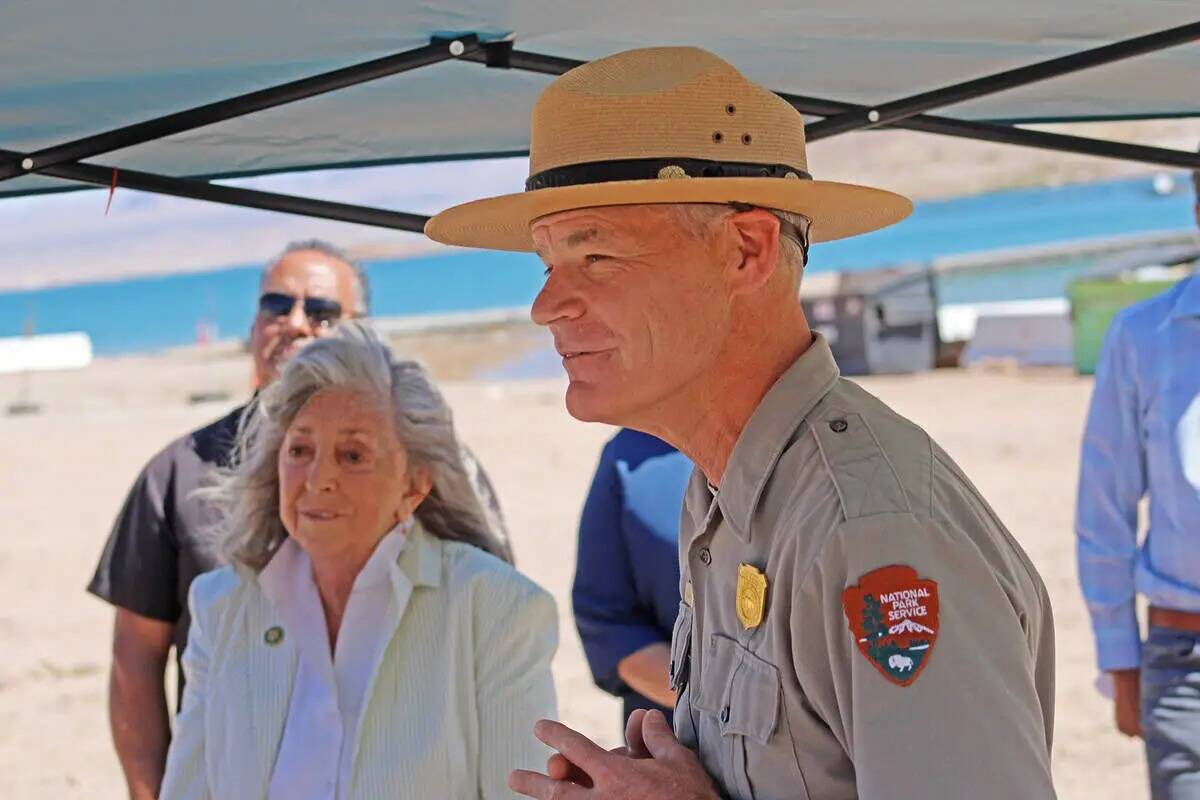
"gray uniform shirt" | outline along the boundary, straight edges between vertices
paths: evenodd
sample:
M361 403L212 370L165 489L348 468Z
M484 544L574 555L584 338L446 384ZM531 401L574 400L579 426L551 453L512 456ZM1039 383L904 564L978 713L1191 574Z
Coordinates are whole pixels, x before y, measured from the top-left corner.
M682 743L695 750L724 795L735 799L804 798L1038 799L1054 797L1049 767L1053 714L1053 624L1046 589L1029 560L971 483L925 432L840 375L825 339L816 336L812 345L768 392L741 434L715 496L698 470L688 488L681 532L682 607L673 634L671 680L678 693L674 728Z

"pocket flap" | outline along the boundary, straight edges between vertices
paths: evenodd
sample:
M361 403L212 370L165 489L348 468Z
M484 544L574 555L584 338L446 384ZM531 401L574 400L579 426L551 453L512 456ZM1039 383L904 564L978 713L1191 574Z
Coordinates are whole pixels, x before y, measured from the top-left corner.
M721 634L710 634L701 648L699 655L700 674L693 691L693 703L697 709L718 717L728 700L730 680L737 666L742 648L733 640Z
M775 666L743 649L743 657L733 676L729 689L727 721L723 722L722 733L744 735L765 746L774 732L778 721L781 690L779 672Z
M731 638L721 635L711 635L703 656L703 672L695 702L697 708L717 717L722 735L743 735L766 746L777 725L779 711L781 687L778 668L750 652Z

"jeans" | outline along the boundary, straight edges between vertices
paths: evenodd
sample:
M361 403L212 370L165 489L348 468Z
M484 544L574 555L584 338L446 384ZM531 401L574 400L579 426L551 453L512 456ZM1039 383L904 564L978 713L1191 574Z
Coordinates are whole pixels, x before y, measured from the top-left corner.
M1141 687L1141 717L1150 778L1152 800L1200 800L1200 634L1160 627L1151 627L1142 652Z

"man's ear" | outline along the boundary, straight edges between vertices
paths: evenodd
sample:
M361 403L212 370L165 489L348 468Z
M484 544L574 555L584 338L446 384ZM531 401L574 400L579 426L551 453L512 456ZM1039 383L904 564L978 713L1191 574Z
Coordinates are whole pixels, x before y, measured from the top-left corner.
M765 286L777 269L780 255L779 220L768 211L758 208L735 213L726 218L725 223L733 232L736 251L727 279L730 283L733 294L749 294Z

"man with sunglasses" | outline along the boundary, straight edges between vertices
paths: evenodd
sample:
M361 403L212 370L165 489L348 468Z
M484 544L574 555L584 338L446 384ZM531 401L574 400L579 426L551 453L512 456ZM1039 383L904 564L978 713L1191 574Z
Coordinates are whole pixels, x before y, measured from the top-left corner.
M170 736L164 674L171 645L181 657L188 633L187 594L192 578L217 566L214 555L203 545L204 530L213 520L211 512L192 494L213 467L227 465L244 405L216 421L171 443L150 461L137 478L116 521L88 590L116 608L108 702L112 735L132 800L155 799L160 787ZM318 240L293 243L264 270L250 340L259 388L273 381L285 361L309 340L326 335L339 321L367 314L368 286L361 268L340 249ZM179 696L184 690L180 673Z

